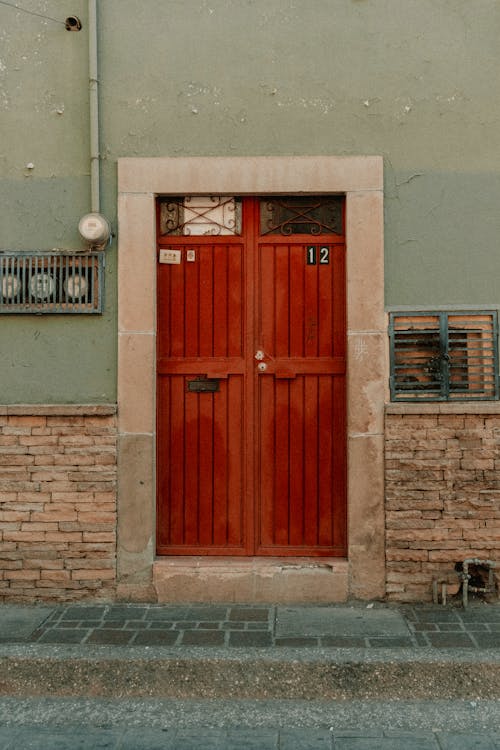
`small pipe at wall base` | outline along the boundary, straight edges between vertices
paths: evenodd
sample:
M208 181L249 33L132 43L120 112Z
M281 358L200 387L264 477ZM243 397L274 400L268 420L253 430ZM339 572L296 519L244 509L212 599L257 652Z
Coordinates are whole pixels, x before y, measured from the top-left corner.
M98 57L97 34L97 0L89 0L88 7L89 39L89 83L90 105L90 165L91 187L91 212L100 213L100 162L99 139L99 103L98 80Z

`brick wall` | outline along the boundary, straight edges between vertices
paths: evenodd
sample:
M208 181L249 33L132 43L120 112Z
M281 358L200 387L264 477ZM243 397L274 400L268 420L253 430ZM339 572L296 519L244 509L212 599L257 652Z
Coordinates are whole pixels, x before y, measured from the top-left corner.
M114 599L116 583L116 418L113 406L0 407L0 601ZM500 412L479 414L443 412L445 405L415 414L405 405L391 405L386 416L386 534L387 598L402 601L431 599L433 578L457 580L452 567L467 557L500 560Z
M116 553L116 420L113 407L108 406L0 407L0 600L34 601L41 600L112 599L115 587Z
M391 413L391 406L386 415L386 537L387 593L389 599L404 601L432 599L432 578L458 580L453 566L468 557L500 560L500 414L456 413L458 405L454 405L455 413L443 413L435 406L436 413ZM403 405L394 406L392 411L404 410ZM496 408L496 404L490 406L492 413ZM470 411L471 403L463 408Z

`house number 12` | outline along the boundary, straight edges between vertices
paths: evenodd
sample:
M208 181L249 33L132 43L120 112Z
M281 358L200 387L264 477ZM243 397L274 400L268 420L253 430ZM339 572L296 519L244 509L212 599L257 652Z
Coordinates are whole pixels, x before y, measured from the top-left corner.
M318 248L317 246L307 246L307 252L306 259L307 265L316 265L318 261L318 249L319 251L319 265L328 265L330 261L330 248L326 246L322 246Z

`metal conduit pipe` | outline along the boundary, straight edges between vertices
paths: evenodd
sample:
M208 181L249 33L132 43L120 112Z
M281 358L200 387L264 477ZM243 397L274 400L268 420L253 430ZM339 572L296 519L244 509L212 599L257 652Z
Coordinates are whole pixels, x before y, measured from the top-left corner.
M99 139L99 102L98 79L98 57L97 34L97 0L89 0L88 7L89 39L89 83L90 105L90 166L91 188L91 212L100 213L100 162Z
M89 0L88 7L89 39L89 101L90 123L90 165L91 199L91 213L87 214L80 219L79 228L80 234L90 247L97 249L104 249L111 240L112 233L110 225L106 218L100 214L100 157L99 134L99 105L98 72L97 16L97 0Z

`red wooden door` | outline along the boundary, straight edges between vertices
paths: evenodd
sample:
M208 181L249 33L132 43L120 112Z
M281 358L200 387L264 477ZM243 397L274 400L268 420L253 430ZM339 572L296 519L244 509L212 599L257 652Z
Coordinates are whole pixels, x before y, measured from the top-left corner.
M324 233L319 237L302 231L309 225L296 218L290 235L278 221L278 231L266 232L270 223L259 199L243 199L235 234L199 236L162 233L159 219L157 397L158 554L263 555L344 555L346 551L345 306L344 240L340 234ZM198 206L196 216L207 216Z

